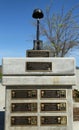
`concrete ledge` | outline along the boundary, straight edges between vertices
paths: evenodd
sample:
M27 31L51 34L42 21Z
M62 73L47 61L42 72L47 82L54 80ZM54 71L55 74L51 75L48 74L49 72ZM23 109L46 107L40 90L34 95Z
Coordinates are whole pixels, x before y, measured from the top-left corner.
M5 109L4 110L5 106L5 86L2 86L1 82L0 85L0 111L4 111Z
M72 86L76 84L76 77L74 76L3 76L3 80L2 81L3 85L7 85L5 86L9 85L7 86L12 85L72 85Z
M79 130L79 121L75 121L74 123L73 121L73 130Z
M73 58L54 58L48 57L50 58L3 58L3 75L75 75L75 59ZM28 62L51 62L52 64L52 70L50 71L45 72L47 71L42 72L44 71L35 71L37 72L33 71L30 71L26 70L26 65L27 65L26 63Z

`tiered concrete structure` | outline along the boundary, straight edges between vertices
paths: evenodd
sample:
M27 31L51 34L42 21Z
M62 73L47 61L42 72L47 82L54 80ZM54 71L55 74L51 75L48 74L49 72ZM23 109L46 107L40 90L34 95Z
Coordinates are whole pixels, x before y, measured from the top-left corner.
M6 87L6 104L5 125L5 130L33 130L73 130L73 109L72 92L72 88L75 84L76 86L75 66L75 62L74 58L61 58L41 57L29 57L25 58L3 58L3 83Z

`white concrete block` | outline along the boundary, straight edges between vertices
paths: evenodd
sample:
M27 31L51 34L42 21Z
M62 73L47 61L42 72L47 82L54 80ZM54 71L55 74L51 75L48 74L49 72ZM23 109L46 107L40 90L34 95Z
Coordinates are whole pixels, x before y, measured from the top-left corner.
M1 82L0 85L0 111L4 111L5 109L4 110L5 106L5 86L2 86Z
M74 75L75 73L75 59L73 58L54 58L48 57L50 58L3 58L3 75ZM50 71L46 71L48 72L44 71L30 71L26 70L26 63L29 62L51 62L52 64L52 70Z
M10 85L71 85L72 86L76 84L76 77L74 76L3 76L3 80L2 81L3 85L7 85L5 86Z
M73 124L73 130L79 130L79 121L74 121Z

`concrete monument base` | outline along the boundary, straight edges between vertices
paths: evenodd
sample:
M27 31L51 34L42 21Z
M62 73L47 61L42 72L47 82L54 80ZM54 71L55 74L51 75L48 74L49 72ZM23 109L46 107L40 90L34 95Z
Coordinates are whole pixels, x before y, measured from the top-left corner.
M75 73L75 60L72 58L42 58L38 57L40 58L4 58L3 61L3 83L6 87L6 104L5 125L5 130L45 130L73 130L73 112L72 91L72 87L75 86L76 82ZM34 66L37 65L39 66Z

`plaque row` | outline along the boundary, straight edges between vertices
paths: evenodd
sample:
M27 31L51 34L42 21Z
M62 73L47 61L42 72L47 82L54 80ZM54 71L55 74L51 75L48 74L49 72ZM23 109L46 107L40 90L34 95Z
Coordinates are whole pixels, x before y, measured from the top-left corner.
M37 90L12 90L11 93L11 98L14 99L37 99ZM44 99L49 98L47 99L56 98L66 98L66 90L40 90L40 98L42 99Z
M11 106L11 112L37 112L38 108L37 107L37 103L12 103ZM59 111L66 111L66 103L64 102L61 102L57 103L40 103L40 112L46 112L44 111L48 112Z
M38 121L37 116L12 116L11 119L11 126L37 126L38 125ZM41 116L40 119L40 125L42 126L44 126L49 125L47 126L52 125L67 125L67 117L65 116Z

